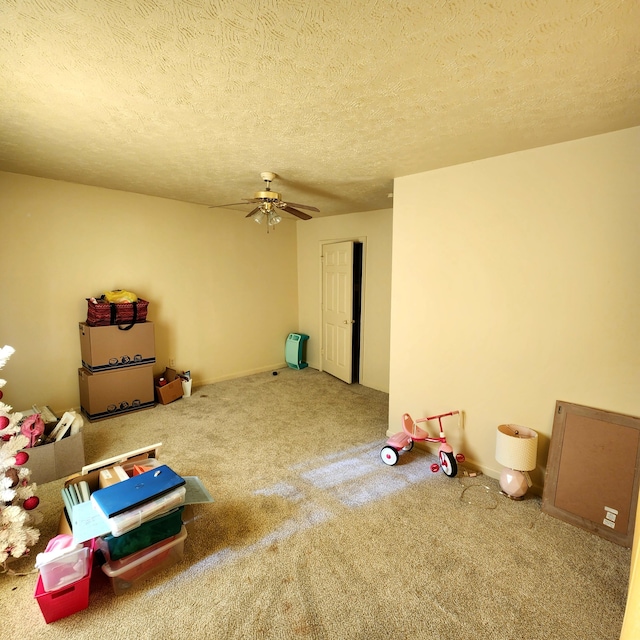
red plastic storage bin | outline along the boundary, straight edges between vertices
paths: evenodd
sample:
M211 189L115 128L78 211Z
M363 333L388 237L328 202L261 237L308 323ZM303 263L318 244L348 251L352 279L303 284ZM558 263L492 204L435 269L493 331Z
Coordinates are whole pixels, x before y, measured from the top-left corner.
M87 608L89 603L89 594L93 560L94 545L92 540L86 544L89 546L89 571L85 577L58 590L49 592L45 591L41 575L39 575L34 595L36 599L47 624L55 621Z

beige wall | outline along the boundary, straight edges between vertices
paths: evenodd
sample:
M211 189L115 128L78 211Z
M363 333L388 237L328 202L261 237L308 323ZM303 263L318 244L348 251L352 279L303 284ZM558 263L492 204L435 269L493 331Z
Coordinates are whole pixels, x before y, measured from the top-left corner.
M311 336L306 345L306 356L310 366L321 370L321 249L323 244L348 240L363 242L363 304L361 366L360 383L368 387L389 392L389 358L392 216L392 209L313 219L297 226L298 249L298 286L300 331Z
M542 485L556 399L622 413L640 415L640 217L637 210L640 199L640 127L627 130L396 179L394 190L390 388L390 432L399 431L402 412L423 416L460 408L467 418L462 432L452 426L447 434L456 448L490 474L498 475L500 467L494 458L496 426L509 422L527 426L540 432L539 463L532 479Z
M0 265L3 310L0 316L0 343L12 345L17 351L3 370L5 400L17 410L44 403L58 411L79 406L77 370L80 365L78 322L86 318L86 298L114 288L127 288L150 301L148 318L156 324L157 373L174 357L178 367L191 369L195 385L283 366L286 335L298 329L295 222L286 220L267 236L265 227L247 221L241 211L218 210L169 200L0 172L0 226L3 242Z

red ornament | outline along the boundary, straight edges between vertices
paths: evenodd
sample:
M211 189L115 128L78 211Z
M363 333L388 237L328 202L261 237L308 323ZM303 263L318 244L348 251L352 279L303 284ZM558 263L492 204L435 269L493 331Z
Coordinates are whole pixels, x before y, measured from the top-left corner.
M9 441L11 438L11 434L3 434L1 437L2 441Z
M25 451L20 451L16 453L15 458L15 465L20 466L24 464L28 461L29 457L29 456Z
M3 393L0 389L0 400L1 400L3 396Z
M23 508L28 511L35 509L38 505L39 503L39 499L37 496L33 496L28 498L23 502Z
M438 472L440 468L438 464L437 463L433 463L430 467L431 471L434 473Z
M456 458L457 462L461 463L465 462L466 459L464 455L465 454L459 453L456 456Z
M5 416L0 416L0 431L5 429L10 423L9 417Z

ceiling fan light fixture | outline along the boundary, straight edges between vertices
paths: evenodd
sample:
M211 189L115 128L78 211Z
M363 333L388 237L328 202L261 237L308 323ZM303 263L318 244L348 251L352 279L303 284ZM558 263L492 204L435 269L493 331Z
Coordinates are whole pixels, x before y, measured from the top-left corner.
M264 213L260 208L252 217L252 218L256 223L261 224L263 218L265 214Z
M282 221L282 219L280 215L275 211L270 211L268 215L268 224L272 226L274 226Z

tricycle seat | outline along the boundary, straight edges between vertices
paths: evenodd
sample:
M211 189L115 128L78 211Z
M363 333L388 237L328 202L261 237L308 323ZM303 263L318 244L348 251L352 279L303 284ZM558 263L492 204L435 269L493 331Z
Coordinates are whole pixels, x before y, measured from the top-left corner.
M429 433L417 426L417 425L414 421L409 414L405 413L403 416L402 425L404 433L412 440L417 441L423 441L429 439Z

